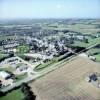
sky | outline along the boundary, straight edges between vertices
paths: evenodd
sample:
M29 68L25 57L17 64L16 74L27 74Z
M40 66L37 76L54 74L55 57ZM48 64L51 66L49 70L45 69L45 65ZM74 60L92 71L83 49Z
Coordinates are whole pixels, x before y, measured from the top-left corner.
M21 18L100 18L100 0L0 0L0 19L4 19Z

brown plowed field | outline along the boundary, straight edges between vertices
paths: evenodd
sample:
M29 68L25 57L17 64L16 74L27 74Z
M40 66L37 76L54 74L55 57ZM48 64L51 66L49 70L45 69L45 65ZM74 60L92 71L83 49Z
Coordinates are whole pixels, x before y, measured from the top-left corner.
M38 97L38 100L100 100L100 89L98 88L97 88L90 83L88 83L85 79L85 78L89 73L94 72L100 72L100 64L98 63L93 62L86 58L78 57L76 59L70 62L54 71L53 71L42 77L31 83L30 84L31 88L32 87L33 92L35 92Z

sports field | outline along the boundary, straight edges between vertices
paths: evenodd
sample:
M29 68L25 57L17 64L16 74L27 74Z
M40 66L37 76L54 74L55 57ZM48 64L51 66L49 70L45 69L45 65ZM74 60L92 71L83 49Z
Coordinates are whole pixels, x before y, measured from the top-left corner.
M100 100L100 89L98 88L97 88L90 83L88 83L85 79L88 74L92 72L100 72L100 63L97 63L92 61L87 58L79 57L79 55L76 59L70 62L54 71L40 78L35 81L33 81L30 85L32 88L33 92L38 96L38 100Z

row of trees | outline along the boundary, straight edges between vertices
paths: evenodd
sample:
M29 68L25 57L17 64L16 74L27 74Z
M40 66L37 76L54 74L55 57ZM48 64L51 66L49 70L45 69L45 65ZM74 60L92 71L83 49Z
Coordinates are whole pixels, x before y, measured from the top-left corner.
M21 86L21 90L24 95L24 96L23 100L36 100L36 95L32 92L30 87L26 84L28 83L23 83Z

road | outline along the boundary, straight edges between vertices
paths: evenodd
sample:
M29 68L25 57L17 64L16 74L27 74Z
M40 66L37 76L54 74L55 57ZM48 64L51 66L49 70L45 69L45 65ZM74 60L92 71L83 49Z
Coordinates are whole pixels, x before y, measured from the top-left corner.
M70 61L76 58L78 55L86 50L90 49L96 46L97 44L97 43L85 49L78 53L75 53L75 55L73 55L57 63L56 63L53 65L46 68L44 68L46 69L39 72L36 72L36 74L34 70L34 74L34 75L28 77L18 82L14 83L12 84L14 85L11 85L0 90L3 92L6 92L14 88L19 86L24 82L28 83L29 82L38 78L54 70L64 65ZM25 63L32 67L34 66L30 64L19 57L17 57Z

